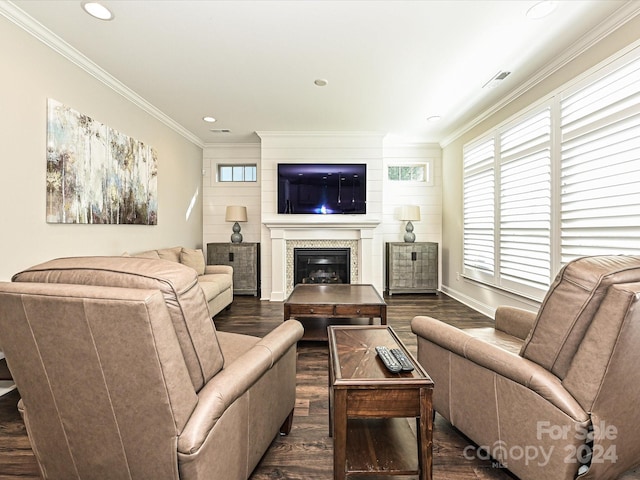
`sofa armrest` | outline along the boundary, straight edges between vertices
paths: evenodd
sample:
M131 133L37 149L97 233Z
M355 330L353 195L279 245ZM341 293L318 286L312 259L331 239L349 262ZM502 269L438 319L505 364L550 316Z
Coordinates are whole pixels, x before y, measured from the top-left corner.
M504 306L497 307L495 314L495 328L520 339L525 340L532 328L536 318L536 313L516 307Z
M198 403L178 439L178 452L188 454L196 452L202 445L218 420L229 406L249 389L255 383L293 347L302 336L304 327L296 320L288 320L269 333L249 350L228 365L205 385L198 394Z
M204 274L224 274L233 275L233 268L232 266L224 265L206 265Z
M530 389L577 421L586 421L589 417L576 400L564 387L558 377L534 362L468 334L465 331L433 318L420 316L414 318L411 323L412 331L419 337L418 348L420 349L420 338L430 342L514 382L518 383ZM428 373L428 365L424 366Z

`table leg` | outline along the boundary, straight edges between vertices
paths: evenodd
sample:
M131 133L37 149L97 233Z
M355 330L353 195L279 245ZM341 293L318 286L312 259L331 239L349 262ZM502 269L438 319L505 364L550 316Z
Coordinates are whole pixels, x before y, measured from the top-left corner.
M334 460L334 480L345 480L346 476L346 460L347 428L347 410L346 405L347 395L347 391L343 389L334 390L333 417L333 438Z
M387 323L387 310L386 305L385 305L381 307L381 316L380 314L381 321L381 325L386 325Z
M420 416L417 420L418 438L418 454L420 475L419 476L420 480L432 480L432 444L433 426L432 403L432 389L428 388L420 388Z
M329 363L328 368L329 376L328 393L328 404L329 426L329 436L332 437L333 435L333 420L334 390L333 392L334 376L332 366L333 362L332 353L330 349L329 356Z

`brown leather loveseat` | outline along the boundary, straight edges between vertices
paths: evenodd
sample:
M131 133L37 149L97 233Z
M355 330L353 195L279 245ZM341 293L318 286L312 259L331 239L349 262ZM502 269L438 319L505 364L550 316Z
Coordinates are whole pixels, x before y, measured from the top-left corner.
M560 271L550 288L537 314L509 307L501 307L495 313L495 328L459 329L430 317L417 317L412 320L412 329L418 338L418 359L435 381L434 409L522 480L614 479L640 462L640 270L640 256L599 256L582 258L569 263ZM474 448L465 448L465 455L477 455Z
M57 259L16 274L12 283L0 283L0 335L7 360L21 397L21 410L43 479L156 479L247 479L279 431L287 434L291 426L296 388L296 344L304 332L298 321L287 321L262 338L216 331L194 270L176 262L130 257L88 257Z

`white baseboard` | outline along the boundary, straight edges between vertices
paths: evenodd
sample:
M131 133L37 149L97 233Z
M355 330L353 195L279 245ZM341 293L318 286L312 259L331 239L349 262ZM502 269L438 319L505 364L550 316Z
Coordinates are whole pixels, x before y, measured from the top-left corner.
M469 307L493 319L494 319L495 315L495 308L488 305L480 302L474 298L466 295L460 292L450 288L444 285L441 286L441 291L451 297Z

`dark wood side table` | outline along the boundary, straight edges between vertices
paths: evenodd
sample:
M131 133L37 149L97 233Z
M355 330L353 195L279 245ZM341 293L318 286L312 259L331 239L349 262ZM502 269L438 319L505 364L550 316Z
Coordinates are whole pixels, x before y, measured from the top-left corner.
M406 349L391 327L384 326L329 326L329 433L334 437L334 479L342 480L351 475L371 474L396 475L418 475L420 480L432 480L432 446L433 416L432 405L433 381ZM392 373L387 370L377 356L375 347L380 345L403 350L416 367L412 372ZM410 417L416 418L417 436L413 431L408 421Z
M260 296L260 244L251 242L233 243L228 242L226 243L207 243L207 264L212 265L228 265L233 267L233 286L235 295L247 295Z

